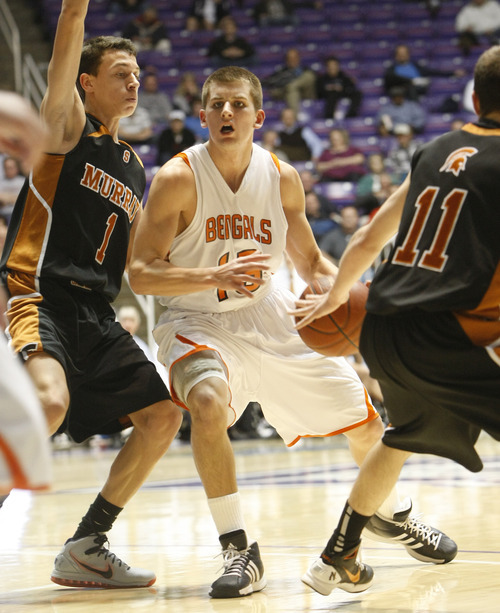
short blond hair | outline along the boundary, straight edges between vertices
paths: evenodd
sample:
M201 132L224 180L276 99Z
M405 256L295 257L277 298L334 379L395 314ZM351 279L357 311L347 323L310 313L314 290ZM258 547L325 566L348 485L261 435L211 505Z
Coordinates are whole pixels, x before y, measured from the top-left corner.
M239 81L245 81L249 83L251 97L256 110L261 109L263 104L263 95L261 82L255 74L244 68L236 66L227 66L219 69L209 75L202 87L202 107L205 108L210 94L210 87L215 83L231 83Z

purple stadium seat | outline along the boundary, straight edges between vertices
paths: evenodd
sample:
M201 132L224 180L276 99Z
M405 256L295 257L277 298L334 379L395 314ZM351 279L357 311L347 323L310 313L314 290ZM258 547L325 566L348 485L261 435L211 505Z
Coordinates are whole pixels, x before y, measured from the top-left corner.
M355 186L352 182L318 182L315 187L316 191L327 198L332 201L339 207L346 206L353 203L356 195Z

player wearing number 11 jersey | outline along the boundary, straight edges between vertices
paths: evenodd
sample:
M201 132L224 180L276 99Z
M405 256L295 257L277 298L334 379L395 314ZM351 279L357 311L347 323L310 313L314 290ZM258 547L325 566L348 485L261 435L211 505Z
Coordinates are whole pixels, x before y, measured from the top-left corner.
M389 197L372 221L354 234L341 260L337 277L329 293L321 301L296 310L304 325L343 304L355 280L375 259L388 240L397 235L386 262L380 267L371 284L359 347L373 375L379 381L390 421L390 425L363 465L337 525L320 558L311 567L305 577L306 582L319 590L331 584L330 576L337 574L346 579L345 565L349 553L359 545L362 531L370 522L377 522L376 509L398 478L402 467L412 452L433 454L454 460L472 471L481 471L482 462L474 447L482 429L500 441L500 46L493 46L482 54L475 67L473 101L479 120L466 125L459 131L446 134L425 145L414 155L410 174L396 192Z
M391 426L383 437L387 444L404 449L438 454L453 459L474 471L481 470L482 464L473 447L481 428L500 439L499 403L500 391L500 223L498 156L500 148L500 119L482 117L477 123L470 123L423 146L414 156L410 183L398 233L392 251L375 276L369 295L361 346L372 373L384 386L391 368L395 367L408 384L398 389L392 382L384 393L386 404L395 398L398 409L391 411ZM423 398L408 391L424 393Z

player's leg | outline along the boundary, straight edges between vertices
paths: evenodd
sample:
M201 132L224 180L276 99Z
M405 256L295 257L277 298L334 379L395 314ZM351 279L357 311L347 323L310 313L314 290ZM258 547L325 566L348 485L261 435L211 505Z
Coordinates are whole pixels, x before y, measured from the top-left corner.
M154 404L139 411L129 414L134 428L111 466L109 475L101 493L104 498L117 506L123 507L133 496L137 492L161 457L165 454L180 428L182 417L180 410L169 399Z
M112 527L119 513L144 482L159 459L164 455L180 427L181 417L179 409L169 400L164 400L129 415L134 428L112 464L107 480L102 490L83 518L72 538L68 540L56 559L55 566L51 578L55 583L72 587L145 587L153 584L156 578L154 573L143 569L130 567L119 559L105 547L107 540L106 534Z
M345 505L337 526L319 558L314 561L302 578L303 582L321 594L328 595L334 588L338 587L349 592L361 592L370 587L373 579L373 569L357 560L362 533L371 518L394 489L404 462L410 454L399 450L388 448L379 440L368 453L363 463L348 500Z
M412 508L412 502L409 497L401 501L396 483L397 476L392 487L387 490L385 496L381 496L379 492L375 492L380 500L380 504L372 518L366 524L365 534L371 538L378 541L397 544L403 544L410 555L421 561L440 564L451 561L456 555L457 549L455 542L442 532L417 520L414 516L410 515ZM378 448L384 429L380 419L346 432L353 457L359 467L364 465L365 459L374 447ZM391 457L398 456L389 451L385 453ZM384 490L385 479L381 485Z
M43 415L36 393L24 366L11 352L3 336L0 333L0 427L0 507L12 488L31 489L44 489L51 483L51 461L46 420Z
M48 431L49 435L54 434L62 423L66 414L69 404L69 392L67 384L66 377L63 367L55 358L43 352L31 355L25 364L30 377L33 382L41 405L47 421Z
M229 411L232 422L235 414L229 406L230 396L225 368L216 352L202 351L184 359L174 365L172 379L175 393L184 405L189 408L191 420L191 441L194 459L208 499L208 504L217 529L223 552L224 572L212 585L210 595L214 598L227 598L245 596L262 589L265 585L264 571L257 543L249 543L245 528L240 496L238 491L234 455L227 431Z
M34 385L34 389L39 401L47 423L47 436L55 433L58 427L62 422L66 413L69 403L69 394L64 370L58 361L45 352L40 352L30 356L26 363L26 367L31 380ZM5 492L0 498L0 509L9 494Z
M152 584L156 578L153 572L129 567L103 546L107 541L107 534L124 506L141 486L160 457L165 453L180 427L181 413L170 399L169 393L156 369L130 335L114 319L114 313L105 305L104 317L97 319L92 303L78 305L82 311L81 319L86 322L86 344L78 357L78 369L73 369L69 384L72 391L71 406L65 426L68 433L78 443L95 434L119 432L128 425L134 426L131 433L113 463L105 485L85 514L72 537L68 540L56 559L52 576L53 581L66 586L91 587L144 587Z

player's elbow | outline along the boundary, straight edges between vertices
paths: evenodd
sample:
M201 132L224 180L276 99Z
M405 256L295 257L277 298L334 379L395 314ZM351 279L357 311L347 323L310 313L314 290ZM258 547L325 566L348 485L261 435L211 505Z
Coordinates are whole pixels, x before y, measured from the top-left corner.
M146 273L145 275L146 270L143 262L139 260L132 260L129 265L128 271L129 279L129 284L132 290L137 294L147 294Z

